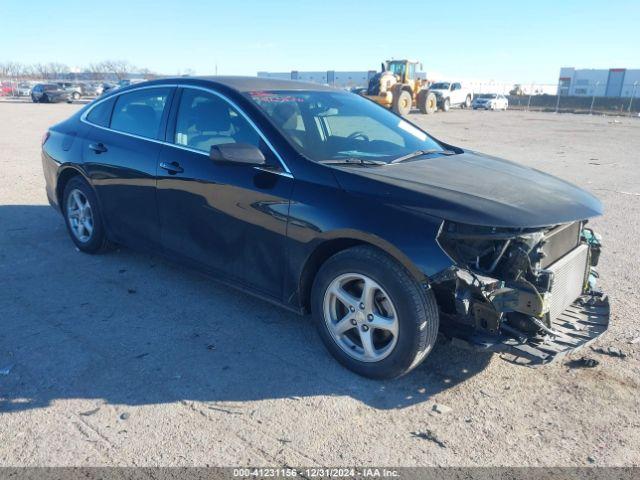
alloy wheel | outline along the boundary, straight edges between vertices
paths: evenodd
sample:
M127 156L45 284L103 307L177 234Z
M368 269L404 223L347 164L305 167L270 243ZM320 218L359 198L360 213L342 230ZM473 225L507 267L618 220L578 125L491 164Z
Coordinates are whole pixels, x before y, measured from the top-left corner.
M368 276L357 273L347 273L339 276L332 281L325 292L323 304L323 312L326 325L336 344L346 353L354 359L364 362L378 362L390 355L397 344L399 324L395 306L386 291L376 282Z
M90 240L94 229L93 213L89 201L82 191L78 189L73 189L70 193L67 198L66 212L69 225L73 234L80 242L85 243Z

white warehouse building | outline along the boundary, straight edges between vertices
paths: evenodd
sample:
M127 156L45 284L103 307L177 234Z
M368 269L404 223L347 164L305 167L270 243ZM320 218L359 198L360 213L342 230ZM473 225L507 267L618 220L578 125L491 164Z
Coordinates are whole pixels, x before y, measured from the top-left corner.
M296 80L331 85L343 88L366 86L369 80L376 72L375 70L369 71L336 71L331 70L327 71L302 71L280 72L257 72L258 77Z
M612 69L576 69L572 67L565 67L560 69L558 85L558 91L561 96L585 96L618 97L630 98L631 96L640 97L640 69L610 68Z

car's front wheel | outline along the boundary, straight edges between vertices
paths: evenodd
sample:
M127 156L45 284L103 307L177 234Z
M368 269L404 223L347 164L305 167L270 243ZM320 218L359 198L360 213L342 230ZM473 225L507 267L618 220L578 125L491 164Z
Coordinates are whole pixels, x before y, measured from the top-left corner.
M96 196L89 184L82 178L77 176L69 180L64 190L62 208L67 228L74 243L81 251L88 253L95 253L106 247L107 241Z
M394 259L378 249L368 246L358 246L339 252L323 264L315 279L312 291L312 313L321 338L329 350L338 361L356 373L370 378L385 379L401 376L419 365L431 350L436 340L439 322L438 311L434 295L413 278L405 268Z

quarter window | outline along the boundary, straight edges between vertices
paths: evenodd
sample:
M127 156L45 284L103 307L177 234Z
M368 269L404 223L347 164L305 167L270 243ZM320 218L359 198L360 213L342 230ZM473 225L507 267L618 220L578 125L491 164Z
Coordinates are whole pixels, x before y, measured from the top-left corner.
M155 88L151 89L143 89L119 95L116 101L110 125L112 129L148 138L156 138L158 133L164 108L170 91L168 88Z
M86 118L90 123L94 124L99 126L108 127L114 103L114 98L111 98L100 103L93 108L89 113Z
M205 152L209 152L212 146L230 143L243 143L261 147L261 139L255 129L228 103L218 96L199 90L186 88L183 91L178 110L174 139L174 143Z

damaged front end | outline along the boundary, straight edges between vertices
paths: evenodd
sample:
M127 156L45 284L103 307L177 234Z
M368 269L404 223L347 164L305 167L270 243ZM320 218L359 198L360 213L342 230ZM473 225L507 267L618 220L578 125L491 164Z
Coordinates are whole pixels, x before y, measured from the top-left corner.
M605 295L596 290L597 267L601 247L599 237L581 221L544 228L500 228L466 225L444 221L438 236L438 243L456 264L432 279L432 287L440 305L442 316L441 331L446 336L488 351L507 352L530 363L545 363L571 352L589 343L607 330L609 319L609 304Z

